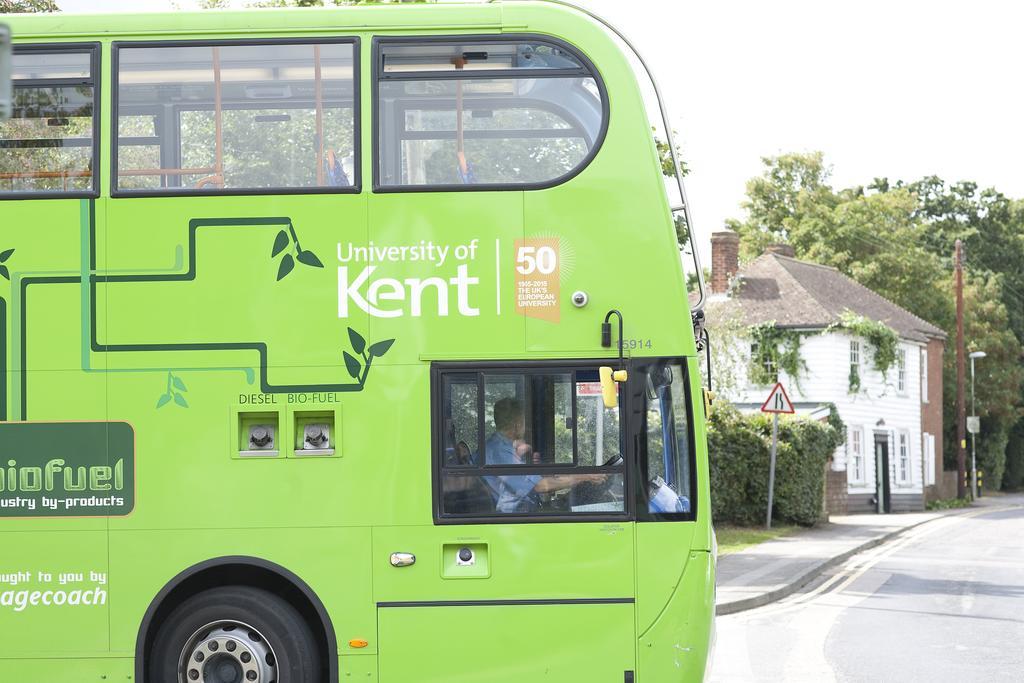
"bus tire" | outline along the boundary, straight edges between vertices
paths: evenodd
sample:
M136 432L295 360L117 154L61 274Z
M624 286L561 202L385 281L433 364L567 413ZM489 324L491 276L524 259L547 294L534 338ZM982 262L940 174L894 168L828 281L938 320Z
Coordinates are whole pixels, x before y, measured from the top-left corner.
M322 683L318 649L311 627L291 604L271 592L248 586L227 586L203 591L185 600L173 610L158 628L147 666L150 683L188 683L192 681L226 683Z

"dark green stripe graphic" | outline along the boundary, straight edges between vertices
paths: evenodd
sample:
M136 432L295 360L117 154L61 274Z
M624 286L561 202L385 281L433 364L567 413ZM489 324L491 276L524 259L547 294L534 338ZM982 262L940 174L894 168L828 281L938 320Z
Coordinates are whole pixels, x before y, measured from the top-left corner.
M392 340L383 342L356 350L363 358L357 373L349 370L356 382L345 383L280 385L271 383L268 378L268 350L266 342L250 341L218 343L208 342L126 344L100 343L97 334L97 284L160 282L187 282L196 280L197 262L197 234L200 228L246 228L270 226L285 226L298 243L290 217L254 217L249 218L203 218L189 220L187 271L179 274L141 274L107 275L89 274L90 300L90 349L96 353L126 352L207 351L255 351L259 358L259 377L261 392L266 393L356 392L363 390L373 358L381 356L390 348ZM27 381L28 347L27 342L28 286L38 284L82 284L82 278L77 276L24 277L21 283L21 409L21 420L27 420ZM89 254L91 267L96 268L96 241L95 201L89 200ZM349 334L361 339L351 328Z

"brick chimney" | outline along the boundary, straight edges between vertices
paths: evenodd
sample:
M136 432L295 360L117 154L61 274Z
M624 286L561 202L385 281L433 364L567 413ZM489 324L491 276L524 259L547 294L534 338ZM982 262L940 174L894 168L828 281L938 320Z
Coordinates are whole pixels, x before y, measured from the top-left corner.
M711 272L710 293L715 294L722 294L728 291L730 281L738 270L739 252L739 236L731 230L724 229L711 234Z
M766 246L766 253L771 253L791 258L795 258L795 250L793 246L788 244L777 243Z

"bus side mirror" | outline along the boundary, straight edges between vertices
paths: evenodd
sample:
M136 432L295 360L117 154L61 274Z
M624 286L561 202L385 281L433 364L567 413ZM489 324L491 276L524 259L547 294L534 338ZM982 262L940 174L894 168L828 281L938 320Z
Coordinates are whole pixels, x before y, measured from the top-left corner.
M614 408L618 407L618 392L617 383L624 382L628 379L627 371L623 370L614 371L611 367L603 366L599 368L599 375L601 386L603 400L605 408Z
M12 49L10 28L0 23L0 121L10 118L12 111Z

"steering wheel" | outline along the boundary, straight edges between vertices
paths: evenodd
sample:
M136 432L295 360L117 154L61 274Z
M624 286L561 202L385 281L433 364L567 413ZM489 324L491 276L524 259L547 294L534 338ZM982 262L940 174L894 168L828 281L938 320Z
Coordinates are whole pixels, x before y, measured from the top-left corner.
M569 501L571 506L575 506L604 503L618 502L620 498L612 489L619 483L610 473L604 482L599 483L589 482L582 482L572 487L569 494ZM602 464L602 467L609 468L621 466L624 461L620 453L616 453Z

